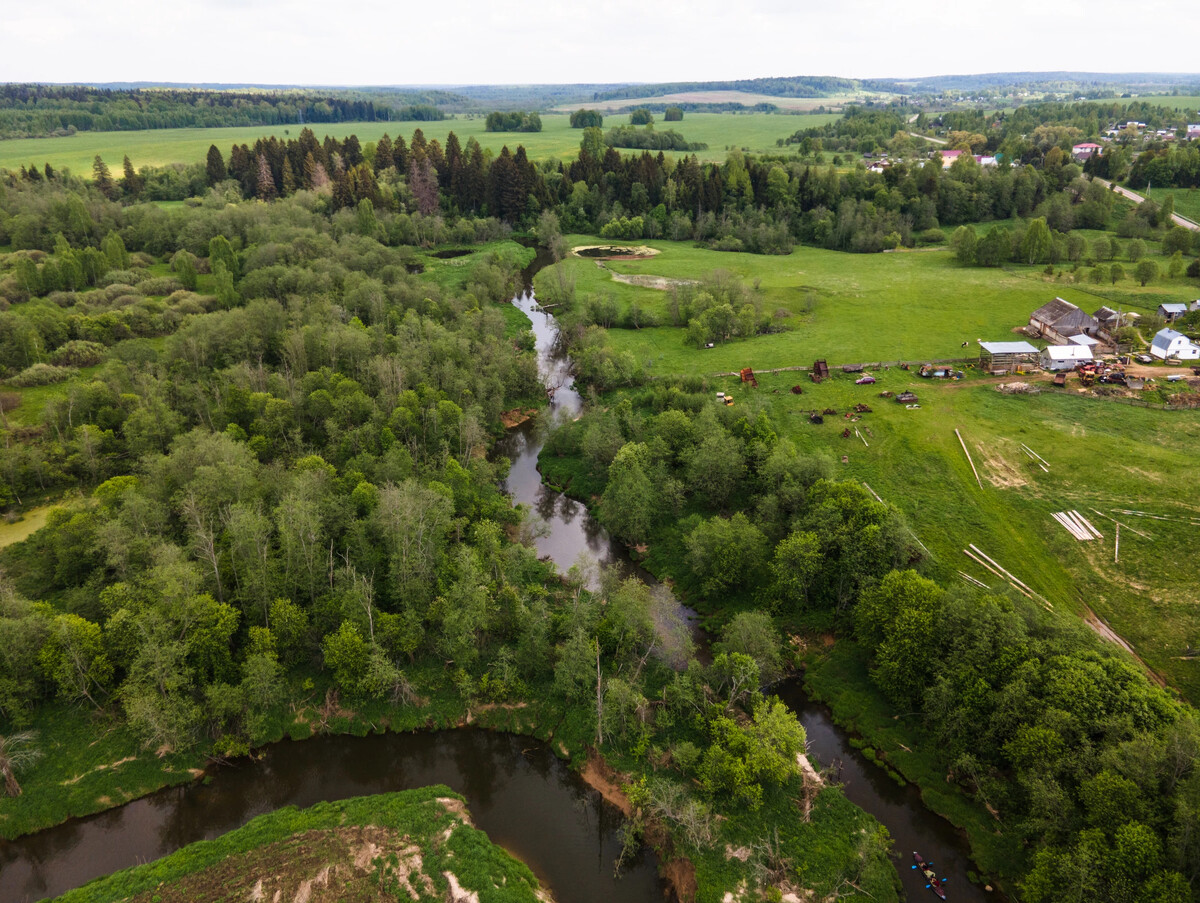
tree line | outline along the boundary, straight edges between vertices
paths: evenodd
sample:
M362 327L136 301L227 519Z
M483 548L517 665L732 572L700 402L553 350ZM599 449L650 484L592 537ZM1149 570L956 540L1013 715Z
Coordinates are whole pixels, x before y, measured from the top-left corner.
M0 138L42 137L81 131L115 131L152 129L336 123L355 121L432 121L446 118L436 106L421 102L394 107L363 97L347 97L299 91L273 92L155 89L151 90L9 84L0 86Z

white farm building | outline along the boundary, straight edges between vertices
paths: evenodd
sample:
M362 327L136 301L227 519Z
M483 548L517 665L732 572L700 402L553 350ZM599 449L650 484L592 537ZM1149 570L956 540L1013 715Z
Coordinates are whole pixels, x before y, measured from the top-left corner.
M1200 359L1200 348L1183 334L1170 328L1164 328L1155 335L1151 345L1150 352L1152 356L1165 360L1191 360Z
M1091 362L1094 358L1090 347L1074 344L1057 346L1050 346L1042 350L1039 357L1039 363L1042 369L1053 371L1074 369L1077 365Z

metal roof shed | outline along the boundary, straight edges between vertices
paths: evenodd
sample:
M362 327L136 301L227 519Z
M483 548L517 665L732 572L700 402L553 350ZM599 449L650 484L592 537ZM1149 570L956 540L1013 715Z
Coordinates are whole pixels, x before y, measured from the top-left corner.
M984 342L980 341L980 368L986 370L1011 370L1021 363L1032 363L1036 361L1038 356L1038 349L1028 342L1023 341L1003 342Z
M1042 350L1039 360L1044 370L1069 370L1082 363L1093 361L1093 355L1090 348L1080 345L1071 344L1059 346L1050 346Z

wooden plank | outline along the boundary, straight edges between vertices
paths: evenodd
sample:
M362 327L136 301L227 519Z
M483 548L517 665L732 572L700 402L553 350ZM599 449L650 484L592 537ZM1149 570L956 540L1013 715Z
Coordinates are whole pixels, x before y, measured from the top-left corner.
M979 486L982 490L982 483L969 451L957 427L954 431L959 440Z

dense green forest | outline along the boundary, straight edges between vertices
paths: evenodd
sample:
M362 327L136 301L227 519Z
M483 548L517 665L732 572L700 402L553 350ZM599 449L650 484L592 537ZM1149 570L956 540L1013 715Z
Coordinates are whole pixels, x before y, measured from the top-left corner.
M369 96L319 94L309 90L281 91L211 91L180 89L119 89L78 86L53 86L7 84L0 86L0 139L50 136L81 131L118 131L152 129L265 125L313 124L355 121L428 121L446 118L433 104L442 99L437 91L432 98L419 97L407 102L378 102Z
M416 129L409 140L387 136L364 145L355 137L319 140L309 128L288 139L269 138L223 150L213 146L204 160L190 165L138 170L130 160L115 177L101 159L93 171L103 194L121 200L186 200L214 189L231 199L286 197L331 186L317 203L344 210L368 198L377 210L494 217L519 228L531 228L544 210L552 211L565 231L600 233L610 222L641 223L621 230L621 237L691 239L720 250L787 254L797 241L833 250L868 252L947 241L943 227L1007 220L1008 243L1018 247L1025 232L1021 221L1044 217L1053 237L1036 262L1081 261L1086 244L1069 241L1072 230L1104 228L1115 211L1113 194L1085 178L1083 168L1070 160L1071 135L1049 130L1012 153L1031 162L1021 166L980 167L967 155L946 170L938 159L897 162L877 174L836 154L828 161L826 144L912 150L915 139L897 133L899 119L891 112L861 110L846 116L833 131L818 128L800 139L801 157L747 156L733 149L723 163L700 164L695 157L668 158L664 152L623 155L608 142L674 136L630 127L584 129L576 158L530 162L522 146L493 155L471 139L465 145L451 132L444 147ZM0 225L17 248L52 249L53 232L36 229L34 220L17 216ZM1152 161L1165 160L1181 178L1192 178L1197 151L1191 144L1171 150L1166 158L1152 155L1138 172L1151 172ZM1129 236L1156 236L1162 220L1155 205L1128 215ZM54 171L33 162L18 175L30 183L55 176Z
M269 202L231 200L223 176L202 204L172 209L108 198L102 181L6 175L0 193L4 241L21 247L3 256L0 323L6 380L0 474L5 508L73 492L36 535L0 553L0 764L13 797L0 802L9 836L100 808L121 797L87 761L92 727L121 758L147 750L140 787L178 780L170 764L243 754L256 745L328 729L364 731L380 721L410 728L459 724L475 708L536 706L523 726L578 756L589 743L631 774L639 806L696 865L704 899L719 900L724 888L781 874L827 894L849 882L877 901L897 898L885 833L833 788L808 783L796 759L805 735L792 713L758 689L780 671L782 638L761 614L731 622L707 668L693 659L672 598L633 580L578 571L559 577L519 540L528 526L499 488L508 461L487 455L506 410L542 403L531 334L505 312L533 250L505 240L510 226L497 219L420 213L420 197L402 192L341 207L330 184ZM483 244L462 264L414 274L420 246ZM758 851L745 863L723 855L729 842ZM91 775L81 783L63 779L62 770L81 767Z

